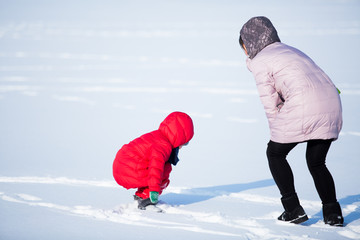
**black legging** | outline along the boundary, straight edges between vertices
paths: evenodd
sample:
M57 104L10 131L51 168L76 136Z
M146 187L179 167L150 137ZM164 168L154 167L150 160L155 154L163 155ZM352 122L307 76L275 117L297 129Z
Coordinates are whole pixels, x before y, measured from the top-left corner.
M307 140L306 159L308 168L313 178L315 185L317 191L323 204L336 202L335 184L331 175L325 164L326 156L331 144L332 140ZM287 154L299 143L287 143L285 144L269 141L267 150L267 154L270 170L275 181L280 191L281 195L285 198L295 194L296 193L294 183L294 179L292 171L286 159Z

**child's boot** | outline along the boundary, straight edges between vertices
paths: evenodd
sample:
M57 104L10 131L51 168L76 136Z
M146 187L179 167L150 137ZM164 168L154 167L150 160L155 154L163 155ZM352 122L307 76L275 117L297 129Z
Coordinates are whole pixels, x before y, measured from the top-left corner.
M343 226L344 218L343 219L341 208L339 203L337 202L333 203L323 204L323 216L325 224L328 224L332 226Z
M138 202L138 208L142 210L146 210L146 207L150 205L155 205L155 204L151 202L150 198L146 198L144 199L138 196L139 195L134 195L134 200Z

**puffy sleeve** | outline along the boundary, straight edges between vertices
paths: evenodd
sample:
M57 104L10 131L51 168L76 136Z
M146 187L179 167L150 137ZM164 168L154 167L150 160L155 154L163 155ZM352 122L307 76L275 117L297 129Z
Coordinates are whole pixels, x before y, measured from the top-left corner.
M148 175L148 182L149 190L151 191L155 191L160 192L161 188L161 186L164 176L164 174L170 174L166 172L165 171L165 165L167 161L169 158L171 151L171 147L169 146L164 146L158 147L160 146L154 146L151 150L149 158Z
M260 99L264 107L266 115L268 119L269 123L273 122L278 112L278 105L282 102L277 91L276 91L274 78L273 78L271 70L267 64L263 62L259 61L255 61L248 59L247 64L248 69L253 73L256 83Z

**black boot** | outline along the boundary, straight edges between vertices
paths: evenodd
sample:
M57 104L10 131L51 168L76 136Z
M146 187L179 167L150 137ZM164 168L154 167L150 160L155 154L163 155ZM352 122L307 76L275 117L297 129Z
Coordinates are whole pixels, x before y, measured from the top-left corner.
M146 210L146 207L150 205L155 205L155 204L151 202L150 198L143 199L136 195L134 195L134 200L138 202L138 208L142 210Z
M341 208L339 203L338 202L334 202L336 203L323 204L323 216L325 224L328 224L332 226L343 226L344 218L343 219Z
M306 221L308 218L304 210L300 204L299 200L296 194L294 194L289 197L281 198L282 203L285 209L285 210L278 218L278 220L298 224Z

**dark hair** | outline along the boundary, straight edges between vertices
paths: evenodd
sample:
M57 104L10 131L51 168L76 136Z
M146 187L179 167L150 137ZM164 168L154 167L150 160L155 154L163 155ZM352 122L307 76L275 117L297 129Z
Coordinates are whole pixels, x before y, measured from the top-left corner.
M242 49L245 50L244 47L244 43L242 39L241 34L239 38L239 43Z

